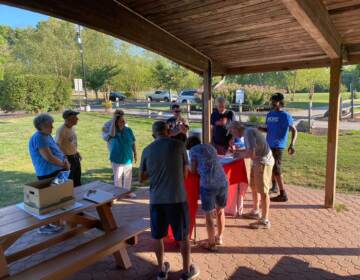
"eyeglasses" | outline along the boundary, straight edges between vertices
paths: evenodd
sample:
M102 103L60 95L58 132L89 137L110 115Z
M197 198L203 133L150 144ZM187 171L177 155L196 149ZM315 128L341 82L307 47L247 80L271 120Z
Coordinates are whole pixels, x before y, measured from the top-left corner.
M180 110L176 110L173 112L177 113L181 113L181 111Z

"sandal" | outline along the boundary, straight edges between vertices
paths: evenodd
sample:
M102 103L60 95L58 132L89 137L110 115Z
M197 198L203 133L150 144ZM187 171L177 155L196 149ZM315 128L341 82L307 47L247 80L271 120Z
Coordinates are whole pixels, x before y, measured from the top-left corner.
M209 242L202 242L204 243L200 243L200 247L207 250L211 252L218 252L218 248L217 248L216 244L210 245Z

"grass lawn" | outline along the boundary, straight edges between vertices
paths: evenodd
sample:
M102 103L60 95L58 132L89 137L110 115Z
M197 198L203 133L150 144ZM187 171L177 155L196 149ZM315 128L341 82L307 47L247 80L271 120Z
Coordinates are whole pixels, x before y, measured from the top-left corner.
M36 180L32 164L28 154L28 140L35 131L32 124L33 115L25 117L8 119L1 119L0 124L1 128L0 133L0 206L11 204L22 200L22 190L21 185L25 182ZM111 116L97 113L81 113L79 122L77 128L79 148L83 158L82 165L84 182L95 180L100 180L108 182L112 182L112 173L110 166L106 144L101 137L101 130L103 123L110 119ZM136 118L127 118L129 125L134 131L137 140L138 154L141 155L142 149L152 140L151 131L152 120ZM63 121L60 114L54 114L55 119L53 135ZM137 168L134 173L137 174ZM138 162L135 166L138 167Z
M317 136L304 133L300 133L296 145L296 155L290 156L285 153L283 168L286 183L319 188L323 188L325 181L326 158L327 140L327 136ZM358 181L358 173L360 169L360 164L358 157L360 150L360 131L350 131L339 136L338 164L337 175L337 190L344 192L360 192L360 185Z
M308 93L296 93L294 97L294 101L291 101L291 99L292 95L288 94L285 96L286 102L287 100L286 107L293 108L307 109L309 105L309 102ZM328 105L329 97L329 93L315 93L313 99L313 107L325 107ZM342 96L344 100L348 100L351 97L349 92L343 92Z
M32 123L33 116L27 116L18 118L0 119L0 207L14 203L22 200L22 184L36 179L28 152L28 141L34 130ZM83 170L83 181L101 180L112 183L112 173L108 159L108 154L105 142L102 140L100 131L103 124L111 116L98 113L81 113L79 123L77 127L79 148L83 158L82 164ZM326 137L310 135L300 133L297 146L297 154L292 157L284 156L284 169L287 183L321 188L324 184L326 144ZM338 188L342 191L353 191L360 192L360 185L357 181L360 164L357 158L360 153L360 132L352 132L340 137L338 169ZM152 119L145 119L128 117L127 120L137 139L139 159L143 148L152 141L151 130ZM55 120L54 128L58 128L62 121L60 114L54 114ZM137 177L137 162L133 175Z

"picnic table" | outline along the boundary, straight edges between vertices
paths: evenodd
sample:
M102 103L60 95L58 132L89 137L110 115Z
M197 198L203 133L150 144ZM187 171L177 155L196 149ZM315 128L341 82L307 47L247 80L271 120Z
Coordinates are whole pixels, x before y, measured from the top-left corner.
M121 226L117 225L111 209L113 200L122 198L129 192L116 187L99 181L95 181L78 187L74 189L76 202L81 203L80 207L46 219L40 220L20 209L15 205L10 206L0 209L0 279L8 278L13 279L62 279L108 255L113 255L117 264L120 268L127 269L131 266L131 263L126 248L128 244L135 245L137 241L137 235L149 228L149 222L142 219L133 222L125 226ZM100 229L104 233L96 238L86 242L68 251L56 256L17 274L9 276L9 264L16 261L81 234L94 228ZM60 221L66 221L66 226L64 231L54 235L37 244L27 244L27 247L7 255L5 251L18 239L25 233L44 225ZM84 193L94 189L99 189L113 194L113 198L99 203L92 202L88 200L83 200Z

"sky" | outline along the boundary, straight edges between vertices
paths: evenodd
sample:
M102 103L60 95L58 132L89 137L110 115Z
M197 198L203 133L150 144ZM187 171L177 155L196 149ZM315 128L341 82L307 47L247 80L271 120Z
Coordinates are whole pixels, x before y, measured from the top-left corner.
M15 8L8 6L4 5L0 5L0 25L5 25L9 26L13 28L20 28L32 26L36 26L36 24L40 21L49 19L48 18L48 16L37 13L31 12L26 10Z

